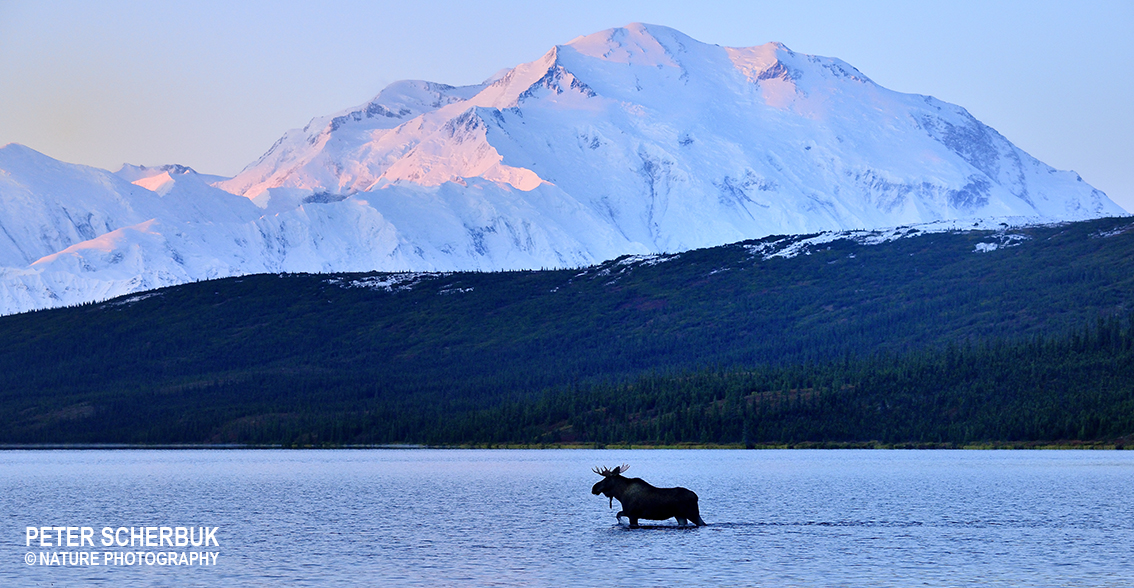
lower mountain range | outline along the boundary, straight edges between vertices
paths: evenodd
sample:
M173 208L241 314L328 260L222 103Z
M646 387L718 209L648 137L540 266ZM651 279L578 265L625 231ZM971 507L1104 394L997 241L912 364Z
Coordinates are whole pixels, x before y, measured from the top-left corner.
M279 445L581 443L772 445L811 443L955 446L984 443L1128 443L1134 429L1134 219L1123 217L1032 226L931 232L915 228L766 238L682 253L624 257L582 269L504 272L261 274L184 284L94 303L0 317L0 444L248 444Z

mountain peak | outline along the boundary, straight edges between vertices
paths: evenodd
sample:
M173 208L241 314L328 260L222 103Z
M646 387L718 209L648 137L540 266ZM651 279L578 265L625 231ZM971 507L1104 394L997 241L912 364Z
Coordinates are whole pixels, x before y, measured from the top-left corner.
M8 166L23 165L51 165L56 160L34 149L19 143L12 142L0 147L0 169L8 169Z
M22 144L14 142L10 142L0 147L0 153L17 153L23 151L35 151Z
M169 164L151 167L143 165L123 164L122 167L114 174L130 182L135 183L139 180L164 174L169 175L176 175L197 174L197 172L190 167L179 164Z
M680 67L674 59L675 55L685 51L688 46L703 44L674 29L658 25L652 25L641 23L632 23L623 27L614 28L589 35L578 37L565 45L582 55L616 63L644 66L659 66Z

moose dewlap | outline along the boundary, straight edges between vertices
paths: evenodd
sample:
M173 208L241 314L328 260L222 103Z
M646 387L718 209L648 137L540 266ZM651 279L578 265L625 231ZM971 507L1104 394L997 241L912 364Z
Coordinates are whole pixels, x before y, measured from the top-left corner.
M592 487L592 494L597 495L602 494L610 498L611 508L614 499L618 499L623 509L616 514L619 523L624 515L629 518L631 528L637 528L639 519L656 520L676 519L679 525L686 525L690 520L699 527L706 524L699 515L698 500L696 493L683 487L667 488L657 488L639 478L627 478L621 475L630 467L625 464L612 469L595 467L593 471L604 478Z

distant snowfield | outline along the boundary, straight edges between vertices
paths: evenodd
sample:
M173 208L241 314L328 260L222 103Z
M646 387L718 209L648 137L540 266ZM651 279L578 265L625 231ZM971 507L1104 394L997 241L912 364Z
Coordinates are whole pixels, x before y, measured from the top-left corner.
M183 166L124 167L116 173L61 162L14 143L0 149L0 313L82 303L195 280L265 272L405 271L430 272L581 267L617 257L682 251L778 234L808 234L918 225L968 227L1003 218L1050 223L1126 213L1073 172L1055 170L1025 153L961 108L930 97L890 92L841 60L800 54L774 42L747 49L704 44L666 27L635 24L578 38L478 85L459 87L420 81L396 82L367 104L313 120L305 128L289 131L259 159L233 178L208 177Z

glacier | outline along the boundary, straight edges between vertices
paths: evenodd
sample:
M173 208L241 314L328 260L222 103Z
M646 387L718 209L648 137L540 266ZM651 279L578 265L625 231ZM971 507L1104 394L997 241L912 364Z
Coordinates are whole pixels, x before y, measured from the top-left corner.
M681 251L773 235L862 230L973 219L1011 218L1050 222L1126 214L1124 210L1073 172L1055 170L1024 152L962 108L927 96L888 91L842 60L797 53L778 43L736 49L703 43L670 28L637 23L573 39L535 60L500 72L479 85L455 86L423 81L397 81L365 104L326 116L284 134L263 156L232 178L206 176L184 166L125 166L116 172L63 163L18 144L0 150L0 314L81 303L189 281L263 272L302 272L510 270L584 266L617 257Z

